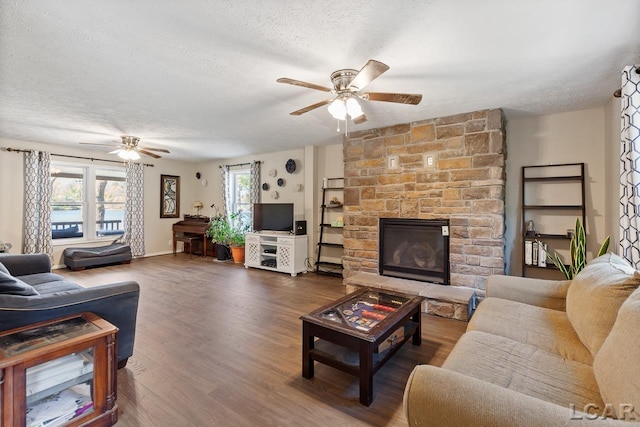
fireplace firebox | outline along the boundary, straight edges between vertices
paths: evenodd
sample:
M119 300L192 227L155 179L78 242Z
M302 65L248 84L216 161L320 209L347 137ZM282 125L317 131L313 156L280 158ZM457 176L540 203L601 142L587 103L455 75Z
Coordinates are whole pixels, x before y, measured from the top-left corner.
M410 279L446 285L450 285L449 256L449 219L414 219L392 218L379 218L379 274L387 276Z

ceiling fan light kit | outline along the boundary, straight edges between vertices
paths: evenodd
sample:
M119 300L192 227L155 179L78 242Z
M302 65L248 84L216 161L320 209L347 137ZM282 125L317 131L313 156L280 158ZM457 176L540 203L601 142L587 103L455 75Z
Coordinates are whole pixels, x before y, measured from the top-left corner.
M131 149L120 149L118 150L117 151L117 155L124 160L138 160L140 159L140 155L135 151Z
M333 72L330 77L334 89L332 89L314 84L288 78L279 78L276 82L332 93L337 97L316 103L290 113L292 115L300 115L313 110L328 103L328 110L332 117L338 120L346 120L347 114L355 124L365 123L367 119L357 98L370 101L380 101L416 105L421 102L422 95L418 94L392 93L383 93L375 92L359 93L363 88L389 69L387 65L375 60L370 59L361 70L349 69L343 69Z
M153 152L153 151L157 152L170 153L169 150L160 148L144 147L139 145L140 138L135 136L127 135L122 135L120 145L97 143L86 143L82 142L79 144L91 145L117 147L119 147L108 154L117 154L121 159L129 161L135 161L141 158L140 154L155 158L161 158L161 156Z

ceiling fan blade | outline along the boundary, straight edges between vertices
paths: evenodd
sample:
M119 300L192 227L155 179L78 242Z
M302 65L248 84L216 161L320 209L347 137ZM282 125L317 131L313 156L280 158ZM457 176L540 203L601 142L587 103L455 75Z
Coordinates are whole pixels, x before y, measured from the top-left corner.
M135 150L140 153L157 159L160 158L162 157L158 155L149 151L147 151L144 149L139 148Z
M298 110L290 113L290 115L300 115L320 107L324 105L328 104L334 100L332 99L329 99L313 104Z
M120 148L117 149L109 152L108 154L116 154L120 152L121 151L123 150Z
M166 153L170 153L170 151L166 149L160 148L155 148L146 146L142 147L140 145L138 148L149 151L154 151Z
M112 147L116 147L122 145L120 144L111 144L97 143L81 142L78 144L88 145L103 146Z
M420 103L422 99L422 95L418 94L391 93L374 92L370 92L368 93L362 94L362 98L372 101L378 101L399 103L416 105Z
M365 65L358 73L353 79L350 83L348 88L354 88L357 90L361 90L370 83L378 77L389 69L389 66L376 60L370 59Z
M290 84L296 86L308 88L327 92L331 92L333 90L332 89L322 86L311 83L301 81L293 79L287 78L280 78L276 81L280 83Z
M365 114L362 114L362 115L352 120L354 124L361 124L367 121L367 118Z

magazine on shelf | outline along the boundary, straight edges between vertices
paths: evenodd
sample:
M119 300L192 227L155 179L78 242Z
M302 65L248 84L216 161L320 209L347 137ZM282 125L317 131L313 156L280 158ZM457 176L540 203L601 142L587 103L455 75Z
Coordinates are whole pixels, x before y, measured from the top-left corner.
M54 427L62 425L73 418L81 415L93 409L93 402L91 398L91 390L89 386L85 384L81 384L69 388L56 394L47 397L27 406L26 415L26 425L30 427Z

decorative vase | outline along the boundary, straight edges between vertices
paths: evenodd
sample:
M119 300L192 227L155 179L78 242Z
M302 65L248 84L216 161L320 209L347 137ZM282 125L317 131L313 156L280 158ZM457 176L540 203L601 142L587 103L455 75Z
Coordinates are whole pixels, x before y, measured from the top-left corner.
M245 247L243 246L231 246L231 251L234 262L235 263L244 263L245 261Z

